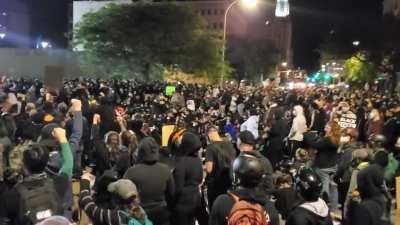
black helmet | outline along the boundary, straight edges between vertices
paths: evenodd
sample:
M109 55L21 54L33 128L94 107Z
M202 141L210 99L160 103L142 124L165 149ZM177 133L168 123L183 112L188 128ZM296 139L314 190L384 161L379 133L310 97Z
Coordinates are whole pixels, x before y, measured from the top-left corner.
M372 148L383 148L384 145L387 141L386 137L384 135L380 134L375 134L377 135L374 135L369 138L369 142Z
M320 179L316 173L312 170L308 168L301 168L298 172L298 173L296 177L296 188L297 190L304 199L304 200L309 201L317 201L321 194L322 188L322 183Z
M248 154L240 154L235 160L233 164L234 182L235 185L237 185L250 188L255 187L260 183L264 173L264 168L262 163L261 160L252 155Z

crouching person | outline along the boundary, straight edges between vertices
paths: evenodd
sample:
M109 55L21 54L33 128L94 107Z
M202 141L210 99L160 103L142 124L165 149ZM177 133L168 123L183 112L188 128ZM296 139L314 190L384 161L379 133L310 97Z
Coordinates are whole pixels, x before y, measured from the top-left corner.
M97 206L93 200L90 190L90 183L93 182L94 177L90 173L86 173L82 176L81 183L81 188L79 204L94 224L105 225L152 225L152 222L148 219L146 214L139 204L139 195L135 184L129 180L121 179L108 185L108 190L113 196L112 201L115 201L116 209L104 209Z

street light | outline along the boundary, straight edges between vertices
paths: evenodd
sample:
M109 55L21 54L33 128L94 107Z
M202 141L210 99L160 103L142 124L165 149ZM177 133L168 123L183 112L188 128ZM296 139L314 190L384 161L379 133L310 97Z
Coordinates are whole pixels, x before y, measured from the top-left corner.
M223 36L222 45L222 60L223 66L225 63L225 58L226 42L227 24L227 17L230 10L233 6L240 2L242 2L242 5L246 8L250 9L255 8L257 4L257 0L235 0L226 8L224 18ZM220 83L221 87L223 85L223 81L224 71L221 72Z
M354 41L351 43L355 46L359 46L360 42L361 41Z
M287 65L287 62L282 62L281 65L283 67L287 67L288 63Z
M49 47L50 43L46 41L43 41L40 43L42 48L45 49Z
M249 9L254 9L257 5L258 1L256 0L241 0L242 6Z
M0 32L0 39L4 39L6 35L6 33L2 32Z

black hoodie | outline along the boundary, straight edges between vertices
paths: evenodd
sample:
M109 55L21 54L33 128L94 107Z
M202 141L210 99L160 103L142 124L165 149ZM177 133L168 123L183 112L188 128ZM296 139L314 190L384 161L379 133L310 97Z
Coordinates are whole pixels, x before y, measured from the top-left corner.
M192 213L200 203L200 194L199 187L202 182L203 178L203 173L202 162L197 154L201 147L201 142L198 136L190 132L185 132L182 137L181 143L179 147L179 151L183 156L176 156L175 161L174 178L176 186L176 192L175 196L176 200L175 210L179 212Z
M361 225L390 224L387 220L386 224L383 219L386 211L387 204L387 200L383 192L384 176L383 177L384 169L380 165L376 164L372 164L364 169L360 171L357 177L358 190L360 194L362 201L358 204L350 204L348 214L347 216L348 220L348 224L355 225Z
M290 214L286 221L286 225L334 225L330 217L329 209L327 205L323 199L319 199L315 202L305 202L297 206Z
M128 169L124 176L124 179L128 179L135 183L138 189L141 201L141 204L151 220L154 221L157 216L152 213L157 214L159 217L166 214L160 213L160 209L166 209L168 204L170 205L175 191L174 182L170 168L166 164L158 163L159 153L159 146L152 137L146 137L139 143L138 152L139 164Z
M257 203L264 206L265 209L268 214L270 220L269 225L279 225L279 216L277 211L272 202L269 201L263 192L256 189L240 188L231 192L241 200L247 201L253 203ZM234 204L234 200L232 196L228 194L224 194L219 196L215 201L212 207L210 218L209 225L227 225L227 219Z

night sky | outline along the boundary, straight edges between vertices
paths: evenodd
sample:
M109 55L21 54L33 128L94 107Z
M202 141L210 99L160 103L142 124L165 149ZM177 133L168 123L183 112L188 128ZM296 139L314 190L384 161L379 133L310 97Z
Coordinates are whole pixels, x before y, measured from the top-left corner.
M310 70L318 69L319 61L319 55L316 50L323 40L329 36L333 30L335 35L344 36L351 42L351 38L355 40L374 39L380 34L377 31L381 19L382 7L382 0L290 0L293 29L293 40L294 62L295 66ZM58 47L66 47L68 43L65 35L69 30L69 5L73 0L20 0L27 3L31 12L32 30L32 36L34 37L40 34L48 38Z

